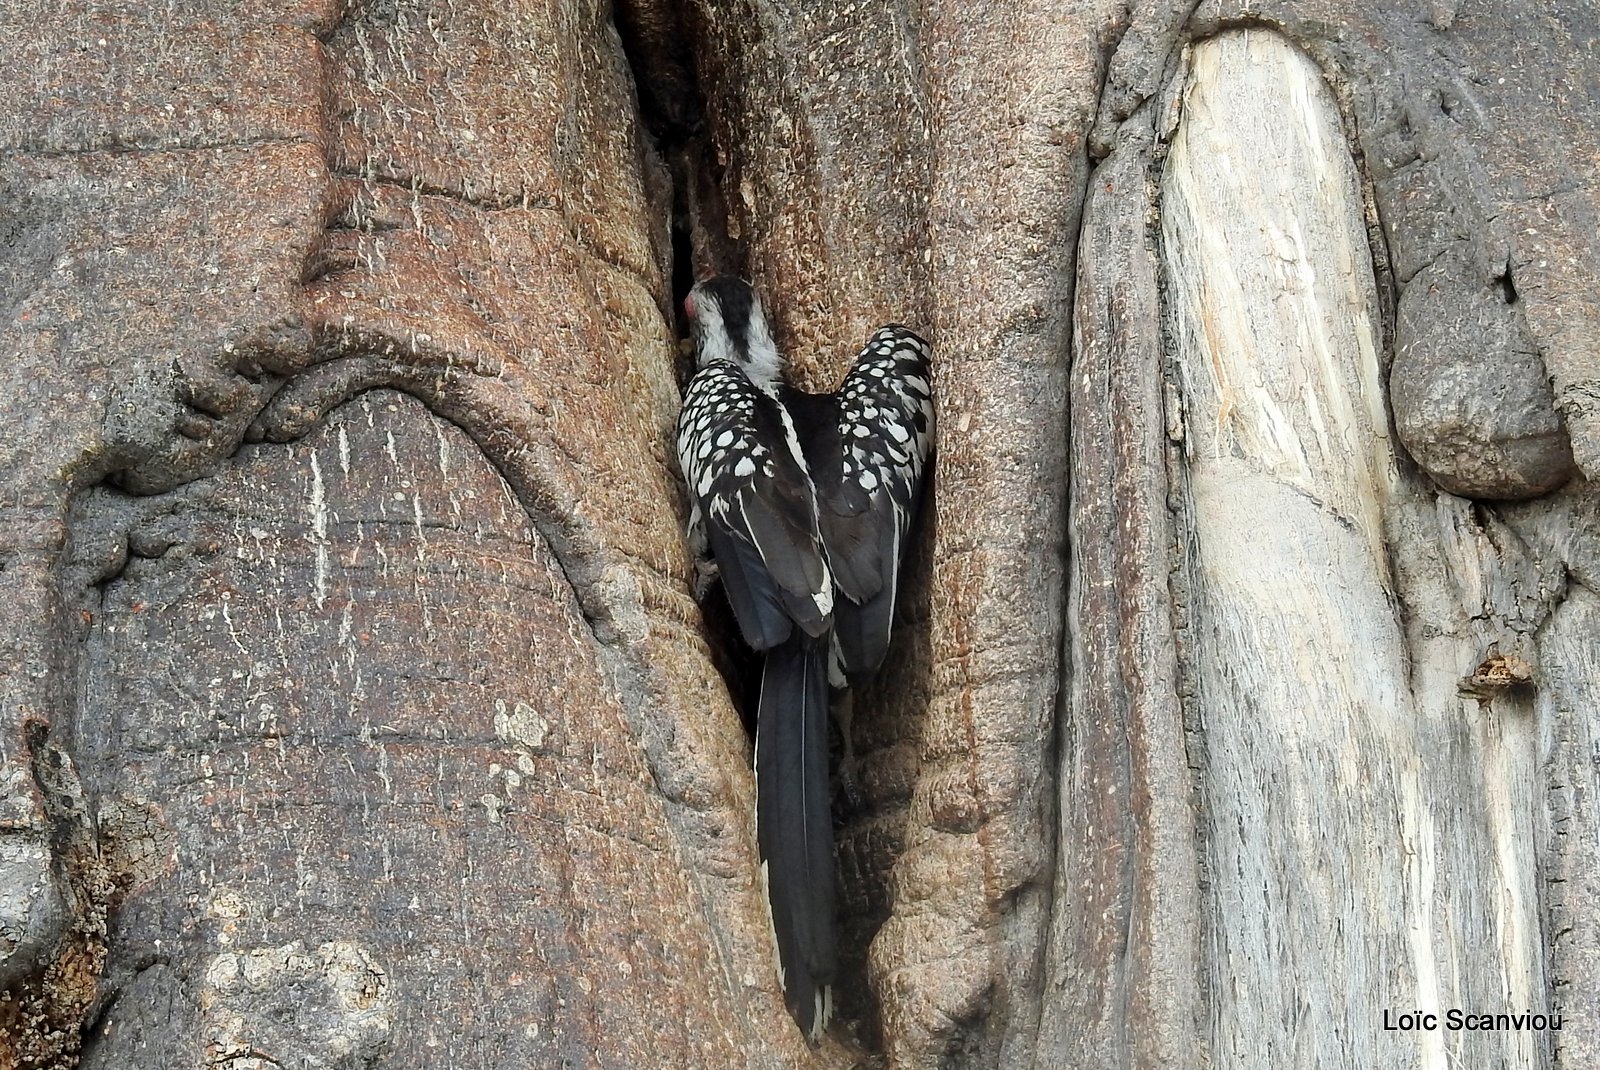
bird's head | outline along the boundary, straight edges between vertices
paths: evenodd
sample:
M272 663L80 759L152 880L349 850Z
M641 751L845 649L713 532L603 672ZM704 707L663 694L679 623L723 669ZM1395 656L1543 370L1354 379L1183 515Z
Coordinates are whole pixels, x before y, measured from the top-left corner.
M719 275L696 282L684 301L684 310L692 323L697 350L697 366L704 367L712 361L723 360L737 364L758 387L778 382L784 361L776 347L758 295L748 283L732 275Z

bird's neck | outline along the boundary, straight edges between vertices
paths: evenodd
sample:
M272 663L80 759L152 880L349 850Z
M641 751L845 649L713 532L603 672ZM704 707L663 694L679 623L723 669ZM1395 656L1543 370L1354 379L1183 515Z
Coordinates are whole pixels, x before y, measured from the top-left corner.
M759 332L738 341L721 331L702 339L698 363L703 367L714 361L723 361L740 369L754 386L770 394L782 388L784 360L769 335Z
M769 337L751 339L746 349L744 370L753 385L770 393L782 388L784 360Z

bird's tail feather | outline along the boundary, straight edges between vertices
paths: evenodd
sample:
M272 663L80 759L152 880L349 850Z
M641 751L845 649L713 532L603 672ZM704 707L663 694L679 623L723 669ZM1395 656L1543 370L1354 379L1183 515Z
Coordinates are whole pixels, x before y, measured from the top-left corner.
M828 766L828 639L812 639L798 632L767 653L763 674L756 737L757 834L786 1002L801 1028L814 1043L819 1038L828 1018L836 961L836 942L834 850Z

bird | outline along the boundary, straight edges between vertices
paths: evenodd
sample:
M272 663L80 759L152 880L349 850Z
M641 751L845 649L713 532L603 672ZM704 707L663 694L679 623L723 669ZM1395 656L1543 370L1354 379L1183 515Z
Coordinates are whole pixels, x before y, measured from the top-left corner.
M785 366L757 291L737 276L719 275L696 282L683 302L694 339L696 370L685 391L675 445L689 497L688 538L697 558L711 557L744 642L763 657L755 736L757 844L786 1006L808 1041L817 1045L831 1013L837 963L834 850L828 759L830 698L867 683L886 659L901 568L934 446L935 418L930 345L910 328L894 323L874 331L836 392L816 395L791 386L782 378Z

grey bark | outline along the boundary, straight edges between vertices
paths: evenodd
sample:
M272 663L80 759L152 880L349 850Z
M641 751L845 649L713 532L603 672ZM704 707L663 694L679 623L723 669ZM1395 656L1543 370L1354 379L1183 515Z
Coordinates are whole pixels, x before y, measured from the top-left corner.
M206 5L141 13L83 0L44 13L12 4L19 45L0 57L0 412L0 1067L824 1066L1593 1065L1600 1059L1600 821L1594 728L1600 541L1595 264L1600 18L1590 5L1108 2L1007 5L599 3ZM889 669L843 732L839 846L847 942L842 1022L820 1049L806 1049L782 1009L754 863L741 661L715 597L696 607L669 441L681 374L672 305L687 259L761 284L800 383L831 386L872 326L908 321L938 346L939 464ZM1563 1012L1560 1033L1392 1034L1382 1012L1450 1007Z

